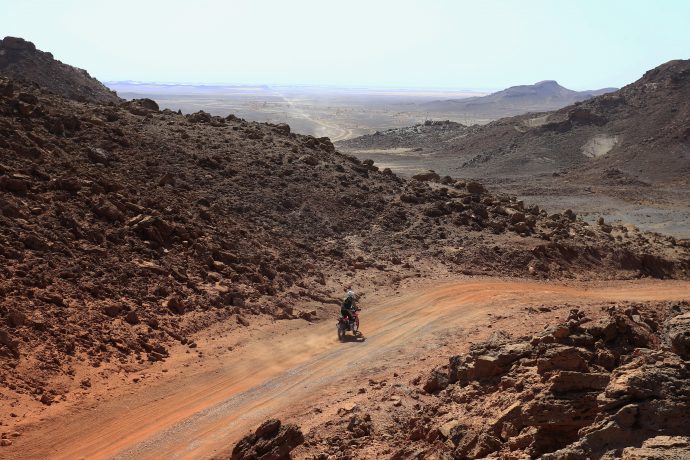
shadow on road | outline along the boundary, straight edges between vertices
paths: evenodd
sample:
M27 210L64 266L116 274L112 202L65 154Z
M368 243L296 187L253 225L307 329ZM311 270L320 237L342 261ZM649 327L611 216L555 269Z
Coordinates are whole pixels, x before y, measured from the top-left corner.
M344 343L351 342L358 342L360 343L365 341L366 339L367 338L360 334L356 336L349 335L345 335L340 341Z

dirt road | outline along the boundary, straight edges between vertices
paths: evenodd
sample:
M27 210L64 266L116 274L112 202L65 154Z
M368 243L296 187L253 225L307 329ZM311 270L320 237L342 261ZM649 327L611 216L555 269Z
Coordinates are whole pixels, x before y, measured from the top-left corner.
M239 437L270 416L308 422L305 410L327 396L332 398L357 384L370 373L417 366L421 356L451 341L463 340L463 333L473 328L489 327L498 315L509 317L517 325L529 326L525 306L568 302L580 304L612 301L681 300L690 298L690 282L648 281L564 285L524 281L466 280L432 285L385 300L370 299L361 316L366 340L338 343L333 321L289 328L284 321L256 333L244 346L203 368L187 367L180 373L137 391L60 418L45 421L26 431L16 444L0 452L13 458L207 458L228 450Z

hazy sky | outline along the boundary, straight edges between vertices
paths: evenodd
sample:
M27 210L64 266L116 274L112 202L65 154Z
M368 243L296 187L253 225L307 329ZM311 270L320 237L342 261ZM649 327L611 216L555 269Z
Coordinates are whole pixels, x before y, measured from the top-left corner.
M353 0L339 1L317 0L232 1L210 0L120 0L112 2L93 0L0 0L0 35L22 36L62 61L88 70L92 75L104 81L129 80L168 82L322 84L357 86L494 89L552 78L575 90L624 85L640 77L643 72L671 59L690 58L690 0L643 1L583 0L448 1L440 0Z

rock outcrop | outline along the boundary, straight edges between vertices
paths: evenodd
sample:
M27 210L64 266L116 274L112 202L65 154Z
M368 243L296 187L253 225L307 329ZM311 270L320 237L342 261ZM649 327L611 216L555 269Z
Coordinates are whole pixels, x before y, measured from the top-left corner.
M678 307L662 312L631 308L612 309L603 320L591 321L578 310L572 310L566 321L527 340L513 340L496 333L489 342L473 346L469 354L451 357L445 373L449 385L438 395L446 415L435 424L429 423L421 437L427 440L436 428L455 458L475 458L494 454L517 459L522 455L547 459L586 459L616 455L625 449L630 458L643 452L630 447L643 445L650 450L656 436L686 436L690 417L690 364L681 354L684 348L664 349L664 342L690 332L690 326L684 320L688 313L678 314ZM429 381L444 380L438 376L444 369L434 369ZM661 330L661 315L669 315L667 330ZM663 448L680 449L688 447L679 441ZM453 421L452 435L447 427Z
M685 303L625 304L609 307L603 316L593 320L576 308L561 322L531 337L513 338L504 331L495 332L488 340L471 346L468 353L450 357L448 364L431 370L426 379L416 378L411 383L418 386L416 393L400 381L389 393L378 392L374 399L353 406L351 411L338 412L339 417L311 430L299 455L323 452L315 458L359 458L352 446L365 450L367 456L385 456L389 458L501 458L514 459L531 458L581 460L596 458L614 459L686 458L690 450L687 427L690 422L690 362L669 345L671 338L690 330L684 320L690 309L690 304ZM375 419L368 415L369 409L376 413ZM343 433L337 437L328 433Z
M284 426L278 419L272 419L263 423L255 432L244 437L233 449L231 456L231 460L286 460L292 458L289 453L304 442L304 437L300 429L295 425L289 424Z
M34 44L21 38L9 36L0 41L0 76L36 83L47 90L71 99L104 103L118 103L122 101L116 93L88 74L85 70L73 67L54 59L52 54L38 50Z

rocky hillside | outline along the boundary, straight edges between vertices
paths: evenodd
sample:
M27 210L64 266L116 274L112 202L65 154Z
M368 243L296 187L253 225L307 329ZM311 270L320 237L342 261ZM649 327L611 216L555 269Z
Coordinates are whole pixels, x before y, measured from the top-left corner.
M542 112L557 109L607 93L614 92L618 88L606 88L598 90L580 91L574 91L566 88L551 79L530 85L524 85L514 86L485 96L430 102L423 105L429 112L458 113L468 117L485 118L493 119L502 117L519 115L530 112Z
M501 119L484 126L467 127L458 125L432 136L420 131L417 142L406 139L405 144L423 149L425 158L419 159L442 173L470 177L496 178L505 177L531 179L555 174L554 182L560 182L559 175L569 174L573 181L586 181L591 184L606 182L621 184L675 183L687 187L690 166L690 61L677 60L669 62L649 71L639 80L615 92L601 95L556 111ZM387 132L342 142L338 146L348 150L385 148L409 136L405 129Z
M429 149L433 150L437 146L448 143L450 139L465 135L471 128L459 123L448 120L442 121L427 120L423 123L410 127L389 129L384 131L378 131L373 134L358 137L344 141L338 142L339 146L349 149L365 151L369 150L408 149L414 152L424 152Z
M586 459L590 458L659 459L680 459L690 457L690 440L687 429L690 417L690 307L687 303L670 304L622 304L609 306L603 317L591 318L578 308L572 309L568 317L532 337L512 337L505 331L496 331L488 341L472 345L469 352L449 357L448 363L410 381L388 385L370 380L368 388L358 391L367 394L366 399L342 408L336 417L309 431L299 452L301 457L344 459L382 457L397 459L418 458L499 458Z
M337 151L327 138L295 135L288 126L246 122L231 115L224 118L202 112L186 115L159 109L153 100L103 104L67 99L31 84L2 78L0 90L0 380L8 391L36 395L47 405L63 396L80 364L119 366L165 359L171 342L193 345L189 335L215 322L229 319L238 328L248 326L251 316L308 319L330 315L342 284L369 281L394 284L404 278L442 271L535 277L690 277L689 250L671 238L606 224L586 225L572 211L550 214L501 193L490 193L479 183L432 175L409 181ZM66 385L50 387L47 383L59 378Z
M51 53L37 50L34 44L21 38L7 36L0 43L0 75L14 79L37 83L43 88L56 94L72 99L105 103L118 103L122 100L112 91L96 79L91 77L85 70L73 67L54 59Z

